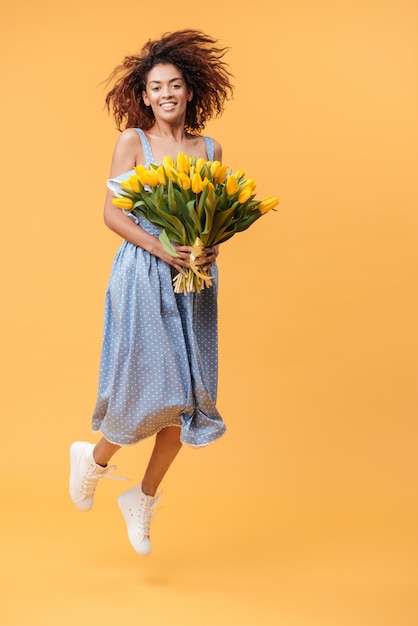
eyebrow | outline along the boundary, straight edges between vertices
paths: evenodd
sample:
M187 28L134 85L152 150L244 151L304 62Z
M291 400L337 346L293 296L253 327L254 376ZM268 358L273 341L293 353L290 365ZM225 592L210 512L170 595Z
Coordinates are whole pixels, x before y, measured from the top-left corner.
M182 81L184 80L180 77L176 77L176 78L171 79L167 82ZM161 84L162 81L157 80L153 80L148 83L150 84Z

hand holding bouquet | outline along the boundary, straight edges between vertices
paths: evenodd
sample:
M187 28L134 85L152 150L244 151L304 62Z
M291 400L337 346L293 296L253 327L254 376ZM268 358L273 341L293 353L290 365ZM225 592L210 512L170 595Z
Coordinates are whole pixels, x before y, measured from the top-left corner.
M184 294L211 286L212 278L202 267L202 252L204 248L211 247L224 242L237 233L245 230L259 218L278 204L280 200L269 196L260 201L255 199L255 183L240 170L234 174L228 173L226 166L217 161L206 161L201 158L188 157L181 152L175 162L169 157L165 157L162 165L151 164L149 168L139 165L135 167L135 173L121 182L122 194L112 199L113 204L126 211L140 213L154 225L161 228L162 232L159 238L165 250L173 256L178 256L172 242L192 247L190 258L190 268L186 269L187 276L178 273L173 281L175 292Z

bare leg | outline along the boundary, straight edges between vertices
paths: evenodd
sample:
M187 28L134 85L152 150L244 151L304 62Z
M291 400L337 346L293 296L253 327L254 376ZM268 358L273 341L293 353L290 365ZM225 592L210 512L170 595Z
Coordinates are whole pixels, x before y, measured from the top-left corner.
M154 497L158 487L174 459L182 447L180 440L180 435L181 429L175 426L171 426L163 429L157 433L154 448L142 482L142 490L144 494Z
M121 446L109 442L103 437L96 445L93 451L93 457L96 463L101 466L105 467L113 455L119 450Z

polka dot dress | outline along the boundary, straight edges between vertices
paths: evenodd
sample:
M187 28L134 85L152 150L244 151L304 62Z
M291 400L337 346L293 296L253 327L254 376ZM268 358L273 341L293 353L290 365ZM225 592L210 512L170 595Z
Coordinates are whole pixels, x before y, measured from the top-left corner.
M124 242L115 257L106 294L104 332L101 360L98 396L92 419L93 430L100 431L108 441L120 445L130 445L155 434L164 427L175 425L181 427L181 441L191 446L204 446L222 436L227 429L215 406L217 387L217 267L212 265L211 272L214 276L213 286L205 289L200 293L174 294L172 279L176 271L159 258L128 242ZM141 216L130 214L137 224L155 237L162 232ZM147 137L140 129L136 129L141 138L147 165L154 161ZM117 193L120 181L128 177L130 172L109 180L107 185ZM209 161L214 159L214 144L211 138L205 137Z

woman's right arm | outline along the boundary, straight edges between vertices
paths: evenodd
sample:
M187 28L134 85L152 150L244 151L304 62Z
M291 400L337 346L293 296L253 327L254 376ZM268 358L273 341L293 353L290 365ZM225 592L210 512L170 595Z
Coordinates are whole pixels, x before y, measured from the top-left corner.
M151 235L140 227L117 207L112 202L113 193L108 189L104 209L104 221L106 226L126 240L160 258L182 272L184 267L189 267L190 247L184 246L175 246L180 257L174 257L166 252L158 238ZM127 129L121 133L116 144L112 159L110 178L114 177L129 171L136 165L145 161L139 138L135 130Z

